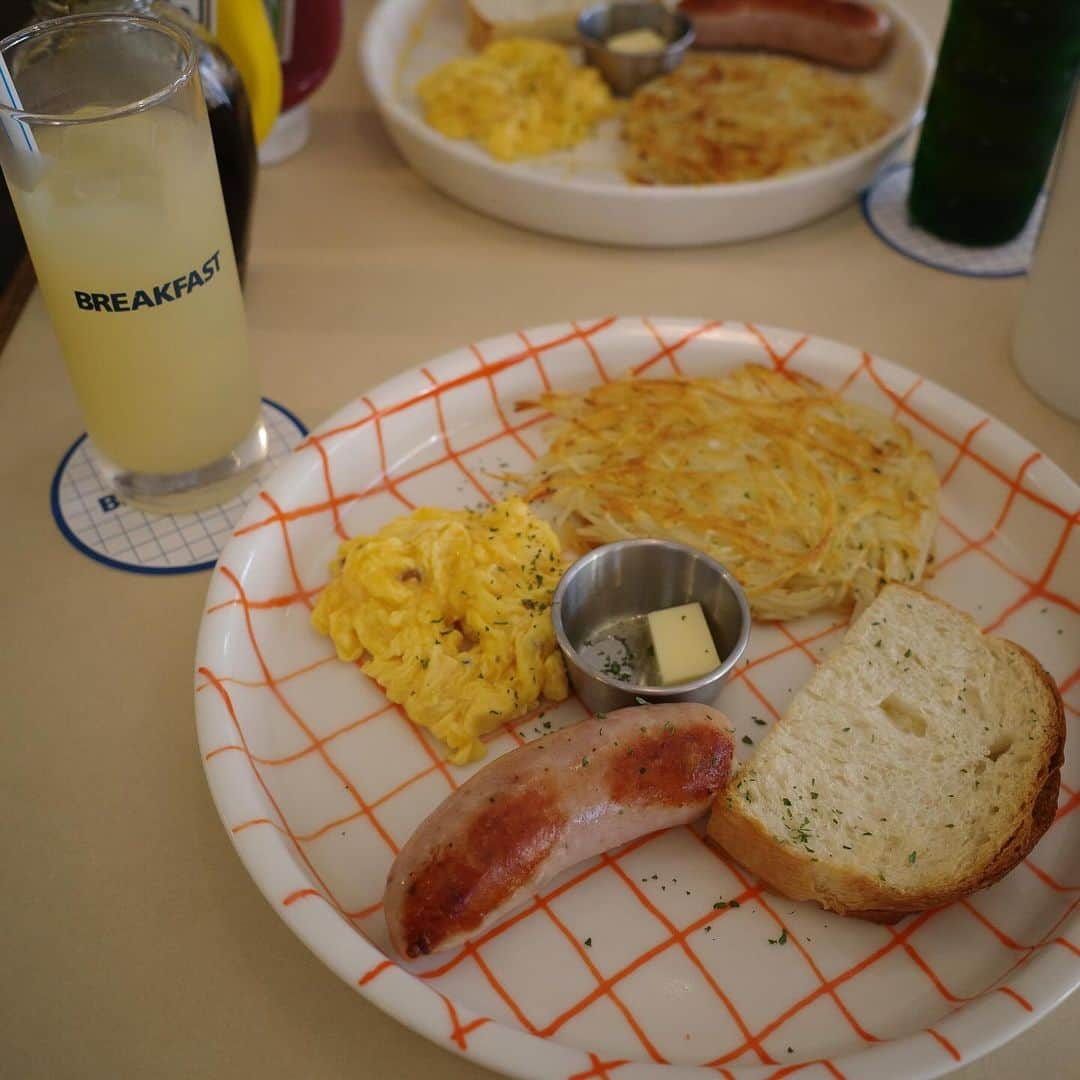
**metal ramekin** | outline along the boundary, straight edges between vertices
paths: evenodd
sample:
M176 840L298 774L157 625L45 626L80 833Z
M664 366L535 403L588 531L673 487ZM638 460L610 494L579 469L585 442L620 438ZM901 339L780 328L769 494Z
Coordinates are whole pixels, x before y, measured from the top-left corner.
M729 572L714 559L689 546L662 539L631 539L600 546L576 561L564 574L553 596L552 617L555 634L577 696L591 712L604 712L643 701L647 703L677 701L712 702L742 656L748 643L751 623L749 607L742 589ZM700 602L721 659L720 666L694 680L667 686L629 684L586 664L579 650L599 626L617 616L639 615L695 601Z
M618 0L588 8L579 16L577 27L587 62L597 68L617 95L627 96L648 80L673 70L681 62L695 35L691 21L684 14L670 10L662 4L648 0ZM664 49L653 53L628 54L607 48L608 39L621 32L644 28L653 29L668 43Z

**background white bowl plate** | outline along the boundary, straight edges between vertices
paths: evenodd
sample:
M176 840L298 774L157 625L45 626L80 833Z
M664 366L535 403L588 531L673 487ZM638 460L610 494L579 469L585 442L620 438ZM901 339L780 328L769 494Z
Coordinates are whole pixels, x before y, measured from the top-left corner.
M763 236L799 226L855 200L920 119L932 72L929 51L920 31L902 10L885 2L896 23L896 37L887 59L876 69L860 76L875 100L897 118L891 131L859 151L823 165L768 180L694 186L645 186L631 184L620 171L619 119L604 122L595 136L572 150L512 163L498 162L476 143L449 139L427 125L414 91L417 81L449 58L469 54L460 0L381 0L371 15L359 50L362 70L389 133L410 165L434 186L483 213L527 228L585 241L652 247L694 246Z

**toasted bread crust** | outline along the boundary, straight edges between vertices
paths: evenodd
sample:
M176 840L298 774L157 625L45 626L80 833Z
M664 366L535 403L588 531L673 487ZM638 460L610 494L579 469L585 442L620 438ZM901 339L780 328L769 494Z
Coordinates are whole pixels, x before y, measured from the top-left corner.
M1028 801L1029 813L1019 828L1005 841L997 854L985 867L976 888L988 886L1003 877L1027 856L1052 823L1056 814L1060 783L1060 770L1064 760L1064 748L1067 730L1063 702L1055 682L1033 655L1021 646L1006 639L997 639L1005 646L1016 652L1029 666L1050 697L1052 712L1045 725L1045 738L1040 750L1045 758Z
M494 39L494 26L475 11L471 4L466 3L467 33L468 44L475 50L480 51Z
M480 51L496 40L519 36L534 37L570 45L577 41L576 16L572 3L564 11L541 16L531 21L520 21L492 22L474 8L473 4L465 0L467 41L471 48Z
M763 880L772 889L794 900L815 900L825 909L878 922L893 922L906 915L945 905L999 881L1025 858L1053 822L1056 812L1066 731L1063 701L1054 681L1027 649L1005 639L989 639L992 643L1012 651L1031 669L1049 698L1047 713L1041 721L1045 735L1037 751L1042 759L1034 782L1023 803L1025 811L1020 822L1003 840L995 854L970 873L939 888L918 892L902 891L872 877L832 866L826 861L820 861L769 834L756 819L745 816L746 805L736 789L737 774L716 801L708 826L708 837L727 854Z

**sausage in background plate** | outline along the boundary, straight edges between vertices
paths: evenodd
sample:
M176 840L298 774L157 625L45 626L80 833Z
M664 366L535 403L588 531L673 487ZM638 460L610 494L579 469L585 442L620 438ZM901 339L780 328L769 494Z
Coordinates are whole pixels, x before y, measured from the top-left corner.
M697 46L707 48L757 48L796 54L814 60L854 70L872 68L882 59L892 36L892 18L885 12L854 0L682 0L678 9L693 21Z

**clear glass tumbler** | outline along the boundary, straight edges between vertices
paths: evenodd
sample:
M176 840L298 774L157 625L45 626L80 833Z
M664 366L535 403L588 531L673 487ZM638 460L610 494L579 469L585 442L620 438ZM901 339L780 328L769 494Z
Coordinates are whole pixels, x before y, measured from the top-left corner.
M97 459L107 481L120 499L154 512L184 511L226 500L249 483L267 456L267 434L262 423L257 376L249 353L244 308L198 72L195 46L183 31L159 19L127 14L90 14L45 21L8 36L0 47L20 107L0 105L0 160Z
M1049 406L1080 421L1080 243L1080 89L1073 100L1058 152L1056 169L1013 336L1013 359L1019 374L1029 388Z

